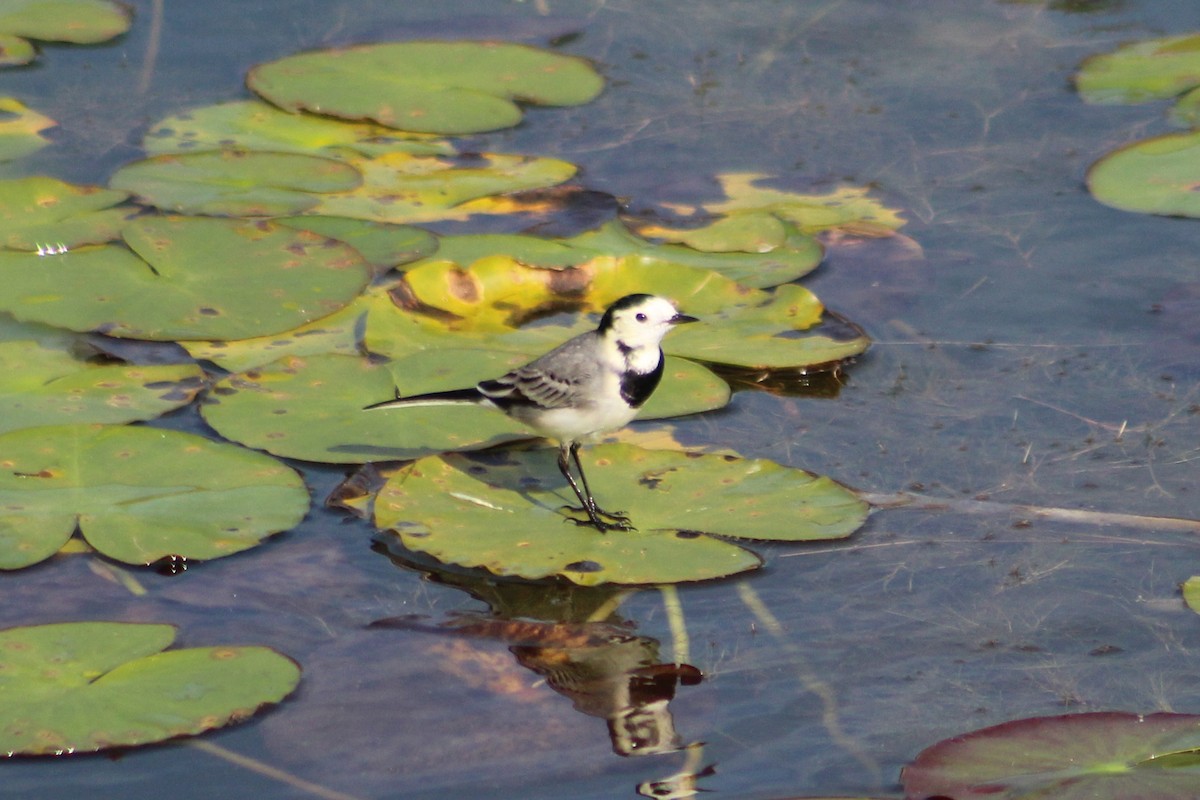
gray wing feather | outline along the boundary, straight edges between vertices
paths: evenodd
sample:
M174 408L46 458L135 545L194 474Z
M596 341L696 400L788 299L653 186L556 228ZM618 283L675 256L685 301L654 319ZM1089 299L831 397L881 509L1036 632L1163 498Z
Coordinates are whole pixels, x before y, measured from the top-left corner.
M594 333L587 333L569 341L539 358L496 379L481 382L477 387L481 393L501 406L530 405L545 409L553 409L576 404L596 374Z

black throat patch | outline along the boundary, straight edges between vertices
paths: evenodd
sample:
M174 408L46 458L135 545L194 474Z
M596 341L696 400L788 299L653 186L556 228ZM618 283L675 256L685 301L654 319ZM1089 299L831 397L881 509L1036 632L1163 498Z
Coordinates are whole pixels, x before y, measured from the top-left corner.
M646 373L626 372L621 379L620 393L623 399L633 408L640 408L655 390L661 379L664 368L664 358L660 348L658 362L654 369ZM618 346L625 354L627 350L633 350L618 342Z

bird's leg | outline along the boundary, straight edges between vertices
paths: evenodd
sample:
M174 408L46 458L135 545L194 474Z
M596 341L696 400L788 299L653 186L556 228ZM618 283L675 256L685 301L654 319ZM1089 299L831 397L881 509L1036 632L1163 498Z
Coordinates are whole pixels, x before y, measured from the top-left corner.
M602 533L611 529L631 530L628 518L604 512L598 508L587 484L585 475L579 462L577 452L580 444L574 442L569 444L565 443L561 444L558 460L559 469L575 493L582 506L579 510L585 512L589 518L588 522L571 520L579 525L590 524ZM570 470L570 458L575 459L585 491L581 490ZM609 517L613 522L605 522L600 516Z
M592 511L617 523L624 529L629 529L630 518L621 512L611 513L599 508L589 487L586 478L579 456L580 442L573 442L570 446L570 452L582 481L587 501Z

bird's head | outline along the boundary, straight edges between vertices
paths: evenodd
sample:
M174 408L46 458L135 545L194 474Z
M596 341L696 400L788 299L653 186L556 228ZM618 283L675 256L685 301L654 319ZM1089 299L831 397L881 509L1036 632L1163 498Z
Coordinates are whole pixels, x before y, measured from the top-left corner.
M608 307L598 327L600 333L613 339L626 348L637 349L648 347L658 347L663 338L672 327L678 324L698 321L695 317L681 314L671 302L663 298L646 294L632 294L621 298Z

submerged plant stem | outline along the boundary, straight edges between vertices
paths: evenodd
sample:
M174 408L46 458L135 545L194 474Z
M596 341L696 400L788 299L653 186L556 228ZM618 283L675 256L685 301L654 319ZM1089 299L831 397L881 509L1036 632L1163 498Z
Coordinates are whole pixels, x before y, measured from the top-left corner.
M282 782L304 793L327 800L363 800L356 796L336 791L302 779L257 760L204 740L191 740L188 745L231 763L257 773L265 777Z
M839 720L837 702L832 686L814 675L802 653L785 635L784 627L746 580L741 580L736 583L739 596L758 621L780 644L793 659L802 688L812 693L820 700L822 709L821 720L831 740L855 759L864 769L869 779L876 785L882 785L882 772L878 763L863 749L862 745L845 732Z
M690 659L690 642L677 589L673 584L663 584L658 587L661 594L669 625L672 634L673 662L678 665L688 663Z
M995 513L1015 513L1043 519L1098 525L1117 525L1150 530L1173 531L1200 534L1200 520L1172 517L1165 517L1018 504L1010 504L992 501L956 498L933 498L906 492L884 493L862 492L858 497L877 508L909 508L931 510L942 510L976 514Z

